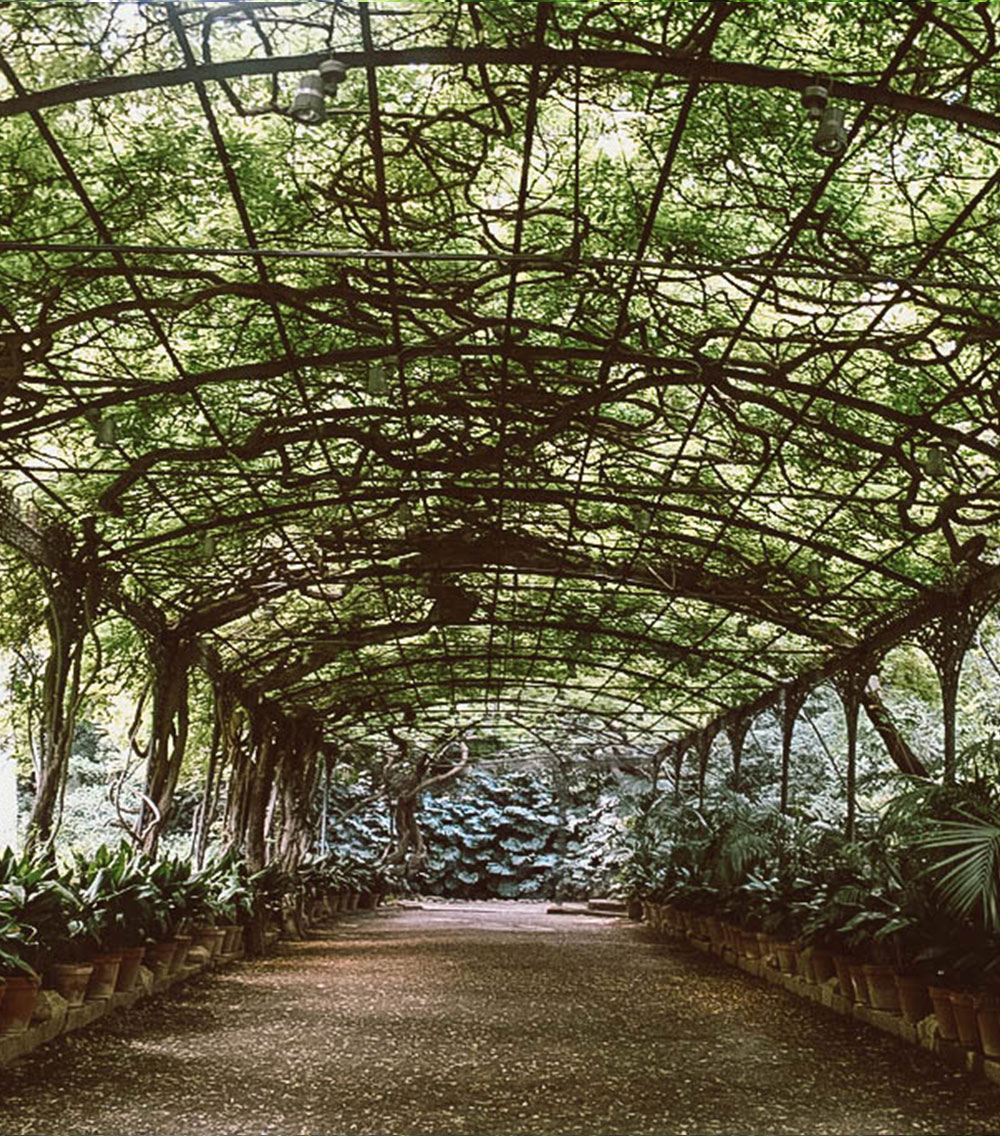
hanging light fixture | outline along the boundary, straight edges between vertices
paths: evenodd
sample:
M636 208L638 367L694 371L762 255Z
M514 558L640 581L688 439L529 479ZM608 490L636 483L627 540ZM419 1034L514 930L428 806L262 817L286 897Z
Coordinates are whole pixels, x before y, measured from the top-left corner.
M316 125L322 123L326 116L323 79L317 71L301 77L290 110L291 116L298 122L309 125Z
M822 112L812 143L813 149L822 156L833 157L841 155L846 150L847 142L847 135L844 123L844 112L842 108L827 106Z
M636 506L632 508L631 512L633 523L633 527L636 532L641 534L649 531L651 524L651 517L649 512L644 508Z
M100 448L113 448L117 440L117 433L115 419L103 418L98 419L95 425L95 437L96 445Z
M827 87L815 82L804 89L801 98L802 106L806 108L812 120L817 121L821 118L829 100L829 91Z
M203 537L200 544L200 549L201 555L206 559L214 558L216 551L216 539L213 533L206 533Z
M943 477L947 472L947 453L943 446L934 445L928 448L923 465L925 472L933 477Z
M385 368L381 360L374 360L369 363L367 381L367 390L369 394L378 396L386 394L388 390Z
M745 619L740 619L736 626L736 637L740 639L750 639L750 629L748 621Z
M331 58L319 63L319 74L325 94L331 96L335 95L336 89L345 80L347 69L346 64L335 58Z

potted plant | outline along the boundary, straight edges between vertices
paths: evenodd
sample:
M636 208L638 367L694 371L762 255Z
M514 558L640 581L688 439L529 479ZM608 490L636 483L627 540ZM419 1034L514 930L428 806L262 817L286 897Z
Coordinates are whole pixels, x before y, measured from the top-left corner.
M30 1023L40 983L38 975L25 959L34 952L35 930L17 921L12 906L0 904L0 1036L23 1033Z
M191 888L191 863L176 857L159 860L148 865L148 878L155 895L152 905L153 917L149 931L145 960L157 978L164 977L183 964L191 940L185 929L190 920L189 909L189 895Z
M220 920L226 931L221 952L227 956L241 953L245 922L253 915L254 890L244 866L233 853L221 860L217 878L217 900Z
M108 997L116 991L129 991L134 984L149 932L156 923L159 897L143 865L143 858L122 844L115 852L102 845L92 857L76 856L74 882L84 901L94 906L100 923L101 952L94 956L95 967L88 989L87 998Z
M17 923L32 929L30 965L73 1005L81 1005L93 966L84 960L94 952L99 940L100 922L99 913L94 904L83 899L66 873L62 873L54 862L44 859L18 858L8 853L0 861L0 900Z

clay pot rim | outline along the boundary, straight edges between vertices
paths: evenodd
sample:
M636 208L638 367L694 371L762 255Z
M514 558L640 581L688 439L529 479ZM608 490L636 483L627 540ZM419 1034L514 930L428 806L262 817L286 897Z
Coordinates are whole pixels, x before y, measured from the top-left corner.
M957 990L953 989L948 992L953 1001L958 1000L965 1004L974 1004L977 996L974 991L965 989Z
M22 972L17 974L0 975L0 979L6 984L27 982L40 987L41 980L41 976L37 974L30 975Z

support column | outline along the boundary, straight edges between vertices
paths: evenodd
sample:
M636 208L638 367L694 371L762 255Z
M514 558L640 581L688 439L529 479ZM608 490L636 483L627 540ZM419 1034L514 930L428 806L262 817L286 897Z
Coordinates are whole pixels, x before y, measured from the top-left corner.
M746 736L751 723L750 716L743 714L734 714L726 725L725 731L731 747L733 779L733 792L740 792L741 786L741 769L742 755Z
M803 688L793 683L784 688L782 707L782 743L780 797L780 811L786 814L789 810L789 784L792 737L796 718L804 703L807 691Z
M713 730L707 728L699 733L695 743L695 750L698 762L698 804L700 810L704 807L705 799L705 786L710 753L716 735Z
M856 785L858 718L863 694L874 667L868 659L865 664L834 677L833 684L841 700L844 709L847 735L846 803L845 835L848 840L855 839L856 819Z
M963 660L981 621L996 603L995 593L977 602L957 602L935 621L924 626L917 634L917 641L931 660L937 673L942 697L944 735L943 744L943 782L951 783L955 782L957 762L957 697Z
M685 755L688 747L683 743L677 741L672 756L673 775L674 785L673 800L675 805L679 805L682 799L681 784L683 765Z

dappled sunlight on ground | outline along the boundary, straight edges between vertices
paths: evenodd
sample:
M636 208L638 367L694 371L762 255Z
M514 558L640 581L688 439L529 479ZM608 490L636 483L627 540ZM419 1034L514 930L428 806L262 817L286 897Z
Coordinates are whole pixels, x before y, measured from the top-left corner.
M85 1034L73 1035L0 1075L3 1132L171 1136L267 1134L682 1133L1000 1133L1000 1093L940 1066L930 1055L814 1007L686 948L655 944L644 929L622 921L546 915L542 905L508 904L433 905L351 919L332 926L326 939L282 946L282 955L193 982L172 997L146 1004Z

